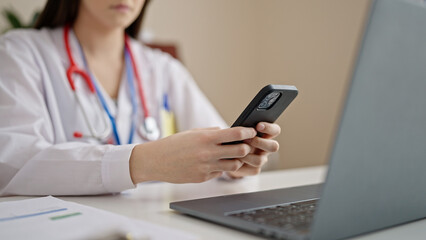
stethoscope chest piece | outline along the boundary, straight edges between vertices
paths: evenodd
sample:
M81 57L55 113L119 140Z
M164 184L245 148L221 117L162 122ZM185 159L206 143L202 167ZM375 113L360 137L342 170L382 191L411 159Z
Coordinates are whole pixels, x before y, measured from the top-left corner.
M160 131L158 126L157 123L153 117L149 116L147 117L146 117L142 124L139 126L139 130L141 134L146 140L153 141L158 140L160 136Z

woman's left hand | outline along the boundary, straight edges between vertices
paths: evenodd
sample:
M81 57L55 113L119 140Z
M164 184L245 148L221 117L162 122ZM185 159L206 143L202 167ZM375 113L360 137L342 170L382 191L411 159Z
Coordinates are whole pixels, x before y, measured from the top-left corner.
M257 124L256 129L257 132L262 133L262 137L257 136L249 140L245 140L245 144L246 143L253 147L252 152L243 158L238 159L244 163L241 168L234 172L227 172L228 175L233 178L240 178L244 176L256 175L260 173L262 167L268 160L268 155L273 152L277 152L279 148L279 143L273 139L279 135L281 131L281 129L279 125L272 123L261 122Z

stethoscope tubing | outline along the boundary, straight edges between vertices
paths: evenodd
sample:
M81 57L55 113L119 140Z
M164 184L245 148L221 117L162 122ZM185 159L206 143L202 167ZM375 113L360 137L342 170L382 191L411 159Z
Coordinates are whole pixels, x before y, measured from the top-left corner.
M83 107L82 102L78 93L77 93L75 85L72 76L75 73L80 74L85 81L89 88L91 94L94 94L95 92L94 86L86 72L78 68L72 56L69 41L69 26L66 26L64 30L64 41L67 54L70 62L70 66L66 72L67 78L72 90L73 90L73 94L78 104L81 108L83 115L84 120L89 129L91 135L99 140L106 138L109 134L108 129L108 124L105 118L102 118L104 127L104 131L100 134L96 134L95 128L93 126L90 122L87 113ZM75 131L74 136L79 135L80 138L81 133ZM97 98L99 108L99 112L102 113L102 111L99 104L99 100Z
M84 65L88 72L78 68L73 58L69 42L69 36L70 26L66 25L64 29L64 39L66 51L70 62L70 67L66 70L67 78L77 100L77 104L82 108L83 115L86 123L92 136L100 140L106 135L109 135L108 126L104 117L102 117L106 127L102 134L97 135L95 129L90 122L81 100L76 91L75 85L72 76L75 73L79 74L85 81L89 88L90 92L97 95L98 105L103 108L110 121L114 139L116 144L120 145L121 143L118 132L116 121L108 107L108 105L95 80L95 76L90 71L83 50L80 44L79 45L80 50L83 60ZM139 74L137 68L129 42L129 37L125 34L125 65L128 84L131 97L132 108L132 112L128 144L132 143L133 138L136 126L136 113L137 106L135 92L134 79L136 79L141 105L144 115L144 123L140 129L143 136L145 132L147 140L154 140L158 139L159 133L158 127L154 120L150 115L149 111L146 105L145 98L142 86L142 82ZM147 129L147 125L149 125L150 129ZM152 124L145 124L148 122Z
M116 144L121 146L121 142L118 133L116 121L114 117L112 115L110 110L109 109L105 99L99 88L97 84L94 80L95 78L93 74L88 70L88 73L91 81L94 87L96 93L104 110L108 117L111 123L112 130L114 139ZM86 69L89 69L88 66L86 58L84 54L84 52L80 44L79 43L79 48L82 56L83 62L84 65ZM128 144L130 144L132 139L129 139ZM134 119L132 115L132 117L132 126Z
M132 80L135 78L131 75L133 74L132 69L129 63L131 60L128 51L125 51L125 62L126 74L127 76L131 76L133 77L127 77L128 84L131 97L132 111L132 115L131 128L129 136L129 142L131 142L132 141L135 130L135 126L136 114L137 105L135 95L134 81Z
M125 37L125 49L127 49L127 51L124 51L128 54L128 58L130 58L133 70L135 77L138 81L137 82L139 96L141 103L143 111L145 114L145 118L146 118L150 117L150 113L145 101L144 100L146 99L144 93L142 85L142 81L138 71L138 69L136 65L131 47L129 43L129 38L126 34Z

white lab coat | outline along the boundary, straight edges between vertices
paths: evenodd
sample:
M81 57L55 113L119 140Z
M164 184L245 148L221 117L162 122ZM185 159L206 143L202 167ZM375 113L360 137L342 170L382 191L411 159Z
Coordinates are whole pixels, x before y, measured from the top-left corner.
M101 144L93 139L76 139L73 135L74 131L89 132L65 74L69 64L64 45L63 29L24 30L12 31L0 38L0 195L79 195L118 192L134 187L129 174L129 158L134 144L117 146ZM191 76L182 65L167 54L146 47L133 39L131 43L136 63L142 76L145 96L151 114L161 126L160 112L164 94L168 94L170 107L175 115L178 131L188 130L192 128L218 126L226 128L226 124L196 85ZM126 143L130 128L131 105L125 73L123 73L116 106L112 99L102 90L112 114L116 116L119 136ZM90 121L96 125L101 116L94 111L96 98L91 94L79 75L76 79L76 86L85 106L88 110ZM84 70L82 58L75 35L70 31L70 44L76 64ZM144 143L139 134L135 134L133 143ZM142 119L140 103L137 99L139 115L138 119Z

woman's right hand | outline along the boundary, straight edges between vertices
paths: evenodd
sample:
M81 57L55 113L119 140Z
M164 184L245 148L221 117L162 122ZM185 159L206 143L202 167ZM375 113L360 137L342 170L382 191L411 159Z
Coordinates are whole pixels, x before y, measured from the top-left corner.
M149 181L162 181L174 183L196 183L205 181L219 176L226 171L236 171L242 166L242 162L236 158L242 158L251 152L252 147L245 143L228 145L220 145L226 142L240 141L256 137L256 132L253 128L237 127L225 129L214 128L202 129L196 129L175 134L159 140L142 144L136 145L132 152L130 159L130 172L132 180L135 184L140 182Z

